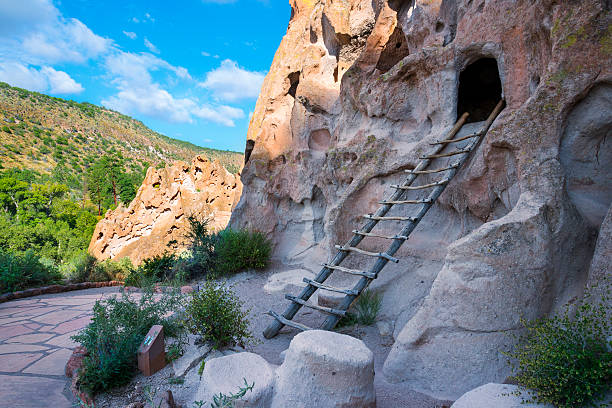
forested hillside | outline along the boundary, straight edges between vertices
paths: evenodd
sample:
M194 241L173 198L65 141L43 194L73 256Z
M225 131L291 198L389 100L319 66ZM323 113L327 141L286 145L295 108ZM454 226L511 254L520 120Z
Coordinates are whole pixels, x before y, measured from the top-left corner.
M46 283L62 278L74 280L106 279L105 273L93 274L95 261L86 252L95 224L108 208L130 203L150 166L161 167L179 160L190 162L198 154L220 161L230 172L237 173L244 159L241 153L208 149L164 136L149 129L141 122L116 112L87 103L78 103L16 88L0 82L0 292Z

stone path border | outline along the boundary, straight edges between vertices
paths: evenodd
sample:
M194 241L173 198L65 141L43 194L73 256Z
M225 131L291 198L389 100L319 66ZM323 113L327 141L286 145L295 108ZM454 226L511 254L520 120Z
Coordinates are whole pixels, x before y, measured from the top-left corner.
M0 303L8 302L8 301L25 298L47 294L53 294L77 290L117 286L123 285L123 282L117 281L109 281L105 282L87 282L62 285L52 285L43 287L26 289L22 291L12 292L0 295Z

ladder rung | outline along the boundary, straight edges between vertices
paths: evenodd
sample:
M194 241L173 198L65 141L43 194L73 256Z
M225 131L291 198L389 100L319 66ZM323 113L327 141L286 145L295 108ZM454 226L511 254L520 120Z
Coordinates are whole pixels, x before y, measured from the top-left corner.
M417 190L429 188L438 186L443 185L449 182L451 180L447 179L444 179L437 182L426 184L419 186L409 186L391 185L391 188L393 188L405 190Z
M323 284L307 278L304 278L303 281L308 284L317 288L325 290L339 293L343 293L349 295L358 295L358 292L352 289L343 289L330 286L326 285Z
M432 159L452 156L471 152L471 150L469 149L465 149L463 150L459 150L452 152L439 154L435 154L428 156L420 157L419 159L423 160L428 159Z
M381 221L389 221L393 220L398 221L409 221L413 222L417 219L413 217L392 216L384 217L374 216L370 214L365 214L367 215L363 215L364 218L369 219Z
M391 205L400 204L429 204L433 202L431 199L423 199L421 200L410 200L390 201L380 201L379 204L387 204Z
M281 323L288 326L304 331L311 330L313 329L305 325L295 322L292 321L285 318L273 311L269 311L267 314L273 317Z
M349 274L363 276L371 279L375 279L376 275L374 273L363 271L351 269L339 266L336 266L327 264L323 264L321 265L329 269L336 270Z
M332 314L344 317L346 315L346 311L316 305L307 303L308 302L304 300L292 295L285 295L285 298L289 300L304 306L324 312L330 314Z
M368 256L385 258L386 259L395 263L399 263L399 259L393 257L385 253L376 253L362 250L358 248L352 247L344 247L339 245L335 245L335 248L342 251L356 252L357 253Z
M415 174L428 174L437 173L453 169L459 167L459 163L453 163L451 166L443 168L427 170L422 170L418 171L414 170L405 170L406 173Z
M399 235L393 236L389 236L381 235L373 233L368 233L356 230L351 231L355 234L364 236L368 237L372 237L379 238L394 240L392 239L407 239L407 237L403 236L397 236Z
M432 145L440 145L445 144L454 143L466 140L472 138L476 137L480 137L482 134L482 132L479 132L469 135L456 139L445 140L432 143L429 144Z

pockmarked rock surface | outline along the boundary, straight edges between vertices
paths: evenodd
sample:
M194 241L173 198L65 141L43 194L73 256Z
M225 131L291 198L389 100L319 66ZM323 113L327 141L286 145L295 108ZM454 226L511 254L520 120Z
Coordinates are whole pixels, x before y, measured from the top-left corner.
M468 392L459 398L450 408L489 408L493 407L498 408L554 408L551 404L528 403L523 402L531 399L529 393L525 390L515 385L488 383Z
M502 94L506 104L487 135L397 255L402 262L387 266L370 288L384 294L380 319L392 322L394 345L383 370L386 378L438 398L455 400L468 390L489 382L502 382L510 373L501 351L513 346L511 334L520 328L520 317L535 318L553 313L569 300L582 297L587 279L599 280L599 260L610 244L610 229L601 227L612 200L612 109L612 15L608 1L596 0L562 3L546 0L509 0L321 1L291 0L292 13L289 25L266 78L249 127L245 167L241 174L244 190L229 225L261 230L273 239L276 260L316 273L334 253L333 244L344 244L366 215L376 210L379 203L431 147L430 143L441 139L465 110L471 113L465 132L475 131ZM377 252L386 247L387 241L367 237L359 247ZM351 254L346 265L366 269L372 261ZM375 232L393 236L401 225L386 221ZM333 275L330 285L350 287L352 281ZM410 215L405 207L388 215Z
M360 339L328 331L312 330L298 334L294 337L285 355L284 361L277 371L272 408L294 407L309 408L339 408L343 407L364 408L375 408L376 402L374 387L374 361L372 353Z
M188 216L193 215L210 218L209 228L213 230L223 229L228 223L233 207L238 201L242 188L239 176L228 172L218 161L211 162L203 156L196 156L191 163L178 162L171 166L160 169L149 168L146 176L134 199L127 208L121 205L117 209L108 211L104 219L98 222L89 246L89 252L100 260L128 257L137 265L144 259L161 254L169 250L178 250L184 247L185 235L188 230Z
M212 402L214 396L220 393L227 395L236 394L240 388L245 386L245 381L249 384L254 384L253 389L245 394L243 399L235 402L235 407L268 408L272 400L275 380L274 367L266 362L262 357L254 353L242 352L216 358L206 361L202 375L202 379L196 397L196 401L205 401Z

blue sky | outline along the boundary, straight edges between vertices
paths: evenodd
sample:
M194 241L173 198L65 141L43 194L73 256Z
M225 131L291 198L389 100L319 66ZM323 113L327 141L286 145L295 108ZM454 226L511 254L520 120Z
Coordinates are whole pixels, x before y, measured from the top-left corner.
M290 7L287 0L184 0L180 1L70 0L0 0L0 80L19 87L64 98L100 104L134 117L160 133L207 147L243 151L249 119L263 80L288 24Z

